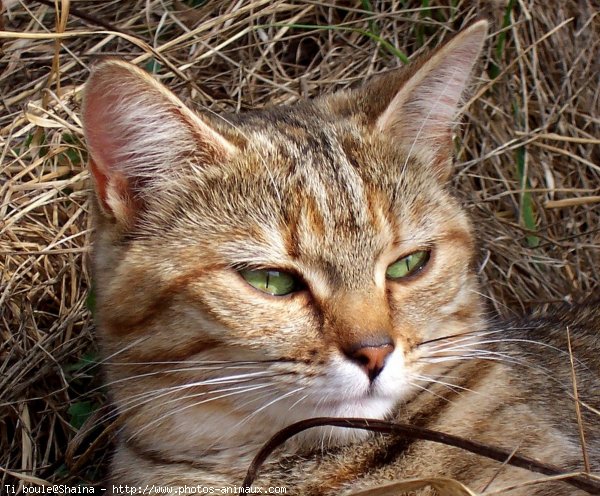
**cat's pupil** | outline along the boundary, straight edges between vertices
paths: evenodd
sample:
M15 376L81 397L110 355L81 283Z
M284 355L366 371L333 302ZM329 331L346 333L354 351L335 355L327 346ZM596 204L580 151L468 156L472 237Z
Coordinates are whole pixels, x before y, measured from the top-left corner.
M240 275L253 287L261 292L275 296L283 296L292 293L298 289L298 281L294 276L286 272L272 269L249 269L240 271Z
M426 250L419 250L399 259L388 267L386 271L386 277L391 280L397 280L414 274L423 269L428 262L430 257L430 251Z

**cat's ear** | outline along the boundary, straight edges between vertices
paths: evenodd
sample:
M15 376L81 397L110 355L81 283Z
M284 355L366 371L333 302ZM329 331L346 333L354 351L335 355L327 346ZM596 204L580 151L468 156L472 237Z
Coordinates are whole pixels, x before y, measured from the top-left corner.
M395 82L397 89L395 94L385 90L390 99L385 107L381 108L375 122L377 131L388 135L402 146L407 154L419 156L424 163L431 164L436 174L445 179L449 173L452 153L451 140L452 126L461 110L461 99L468 84L473 67L478 58L487 33L488 22L479 21L462 31L427 58L416 63L416 68L402 77L403 81ZM384 78L383 84L394 86L389 79L392 74Z
M197 163L219 163L235 152L235 146L185 106L175 95L145 72L133 65L119 60L108 60L96 65L86 85L83 97L82 114L83 126L89 154L89 163L100 205L104 213L125 226L131 225L147 201L167 188L170 181L175 178L190 161Z

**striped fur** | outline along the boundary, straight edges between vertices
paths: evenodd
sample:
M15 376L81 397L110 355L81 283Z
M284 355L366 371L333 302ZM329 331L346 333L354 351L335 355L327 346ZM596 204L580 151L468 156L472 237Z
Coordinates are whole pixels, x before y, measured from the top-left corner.
M473 264L474 244L468 219L445 184L451 168L450 134L471 69L486 35L486 22L478 22L411 68L389 72L359 88L284 107L226 116L194 115L169 91L145 73L122 61L106 60L94 69L85 91L83 118L96 190L94 268L98 307L96 321L104 352L108 387L123 421L111 475L113 484L216 485L239 484L251 457L267 438L290 422L316 416L393 417L468 435L475 431L485 440L513 448L516 438L527 453L548 445L547 458L574 468L579 451L576 443L559 429L526 430L547 399L538 394L530 406L526 396L515 395L515 376L508 360L492 362L480 352L478 343L491 353L507 354L485 342L485 325ZM491 476L499 465L480 463L471 469L471 457L455 451L396 440L386 441L343 429L319 429L293 440L262 482L294 487L295 494L332 494L402 476L444 473L478 485ZM294 273L305 282L305 289L280 298L257 292L239 276L242 268L274 268ZM370 342L385 334L395 346L379 376L373 382L343 350L350 344ZM407 254L430 249L430 263L414 277L396 283L385 278L386 267ZM530 475L507 470L496 482ZM442 384L450 380L464 395ZM560 489L537 494L568 494ZM592 443L597 462L597 436Z

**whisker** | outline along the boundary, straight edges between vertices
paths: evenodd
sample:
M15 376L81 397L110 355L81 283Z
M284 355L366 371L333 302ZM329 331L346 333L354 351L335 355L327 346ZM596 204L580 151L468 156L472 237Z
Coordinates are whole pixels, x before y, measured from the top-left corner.
M166 405L179 402L183 400L201 397L214 394L218 394L233 391L238 391L243 393L265 388L275 385L271 382L253 385L235 386L224 388L213 391L204 391L174 398L163 402L159 405L155 405L147 410L147 414L153 411Z
M125 346L117 351L98 361L94 361L82 368L75 376L79 376L83 375L88 372L94 368L104 364L109 360L114 357L124 352L146 340L151 336L142 336L131 343Z
M296 393L305 389L305 386L302 386L282 395L270 402L266 404L246 417L235 426L235 427L257 415L259 413L275 403L284 399Z
M488 330L474 329L476 330L469 331L448 335L441 336L420 342L417 346L429 345L433 343L437 343L442 342L446 340L452 340L452 342L460 342L461 340L474 339L483 336L500 332L504 332L504 330ZM439 345L443 346L444 342Z
M416 360L428 363L437 363L461 361L476 360L494 361L507 364L516 365L533 370L543 375L552 382L562 389L563 393L575 402L579 403L582 407L591 412L598 413L595 409L580 399L574 396L571 383L564 383L556 377L556 372L545 367L523 360L518 360L517 358L500 353L487 350L477 350L475 354L459 355L461 354L435 357L422 357ZM525 354L519 353L518 356L522 357L535 355L531 354Z
M536 329L533 327L506 327L501 329L490 329L482 330L478 329L471 331L438 337L418 343L418 346L428 345L429 344L446 340L455 340L455 338L472 339L493 334L501 333L505 333L508 331L523 331ZM460 342L460 340L456 340L455 342Z
M425 382L437 384L441 385L453 391L457 389L464 391L473 393L477 394L481 394L481 391L476 391L467 387L462 386L455 384L447 382L431 377L425 376L418 374L411 374L411 377Z
M242 404L240 404L236 407L233 409L229 411L232 412L236 412L242 410L243 408L247 408L249 402L261 401L266 398L270 397L273 395L273 391L277 388L273 387L273 390L262 391L256 394L254 398L250 401L246 400L246 402ZM271 385L274 386L276 384L274 383Z
M102 362L109 365L127 366L132 365L139 366L150 365L148 366L161 365L175 365L186 364L195 365L214 366L218 368L222 367L225 368L249 365L277 363L281 362L283 360L255 360L251 361L243 360L192 360L187 359L183 360L163 361L130 362Z
M150 372L134 375L108 382L103 386L109 386L133 380L165 374L173 374L183 372L190 372L206 370L221 370L219 369L206 369L202 367L188 367L190 368L169 369ZM241 374L227 377L222 379L232 379L234 380L229 382L235 382L239 378L248 377L254 375L267 374L268 370L263 370L263 371L246 374ZM207 385L213 383L210 379L201 384L197 383L195 385ZM215 383L221 383L219 380L215 379Z
M237 428L251 419L259 413L267 408L280 401L296 393L305 389L306 387L302 386L284 394L267 403L246 416L233 426L231 430L233 430ZM209 446L206 449L208 450L218 444L222 438L222 436Z
M91 361L76 374L75 377L80 377L84 375L94 368L101 365L116 366L152 366L175 365L196 365L201 366L206 370L219 370L227 368L238 368L242 369L251 368L259 368L265 364L278 363L282 361L276 359L262 360L238 360L191 360L187 359L183 360L161 361L129 362L112 361L111 358L126 351L133 346L137 345L142 341L148 339L148 337L143 337L114 353L98 361ZM194 369L190 366L190 370L203 370L199 367ZM157 375L163 371L155 371Z
M486 344L505 343L509 342L513 343L526 343L544 347L568 356L568 352L561 350L561 349L547 343L521 338L504 338L496 340L495 339L489 340L483 340L478 343L481 344Z
M440 357L424 358L424 361L431 363L441 363L445 361L471 360L475 359L500 362L521 366L525 368L538 371L563 388L567 394L570 394L568 386L555 377L555 373L549 369L529 362L525 360L518 360L517 358L496 352L491 352L487 350L481 350L481 353L477 352L476 354L468 355L451 355L444 357Z
M170 411L145 425L132 434L128 439L129 442L135 437L139 435L151 427L163 421L170 416L176 413L180 413L189 409L194 408L202 404L203 404L220 399L237 395L243 394L246 392L243 390L241 391L237 391L229 392L226 394L221 394L217 396L200 401L183 407L177 410Z
M561 355L570 356L568 352L547 343L521 338L502 338L500 339L488 339L480 340L473 344L481 345L490 344L515 343L525 343L544 347L552 350ZM519 350L506 350L508 351L519 354L519 356L525 356L532 353L528 352L523 352ZM589 367L584 363L574 357L574 361L589 371ZM454 347L459 350L461 346L466 347L470 345L468 343ZM447 349L451 350L451 346Z
M418 384L411 381L408 381L409 385L416 388L433 395L434 396L445 401L449 403L455 403L454 401L439 394L432 391L428 388L424 386Z
M495 361L520 365L527 366L527 363L516 359L516 358L500 353L487 350L473 350L468 354L461 354L438 356L422 357L417 360L422 361L427 361L430 363L442 363L446 361L461 360L470 360L477 359Z
M290 411L297 405L306 399L309 395L307 394L303 396L298 400L291 405L288 409Z
M517 312L512 308L504 303L503 303L496 298L492 297L474 289L471 289L470 291L485 299L487 299L491 301L495 304L509 311L513 316L517 315Z
M154 401L167 395L176 393L188 388L210 385L219 385L220 383L212 381L209 385L203 381L197 381L197 382L181 384L158 389L153 391L140 393L130 397L127 401L123 402L118 405L117 412L109 414L100 418L99 421L109 420L110 418L119 416L152 401ZM233 381L223 382L223 384L231 384L229 383L239 384L243 382L251 382L257 378L253 373L253 377L240 379ZM281 374L273 374L258 376L259 379L266 379L276 377ZM214 391L206 391L207 394L218 392L219 390Z

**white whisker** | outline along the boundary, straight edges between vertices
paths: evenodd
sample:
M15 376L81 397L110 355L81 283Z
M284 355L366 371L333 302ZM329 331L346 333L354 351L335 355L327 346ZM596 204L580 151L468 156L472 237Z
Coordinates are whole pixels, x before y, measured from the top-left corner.
M176 403L189 399L191 399L209 395L220 394L232 391L239 391L240 393L244 393L266 388L275 385L271 382L265 383L255 385L233 386L212 391L210 390L177 397L163 402L159 405L156 405L147 409L146 413L150 413L154 410L161 408L165 405ZM211 401L215 398L211 398L206 402ZM196 403L196 405L204 403L203 401L199 403Z
M443 396L432 391L428 388L424 386L418 384L411 381L409 381L409 385L416 388L428 393L438 398L450 403L454 403L454 401Z
M258 375L257 373L247 375L252 377L247 378L243 375L234 381L230 380L222 382L218 382L214 379L210 381L200 381L176 385L145 392L129 397L126 401L119 403L118 408L116 413L107 414L106 418L103 416L99 421L107 420L125 413L129 412L150 402L181 391L187 389L195 387L200 387L210 385L212 386L224 384L239 384L243 382L250 382L257 379L266 379L275 377L279 374ZM203 394L213 394L223 390L221 389L205 391ZM233 375L226 378L231 379ZM247 385L239 387L249 387Z
M224 398L242 394L246 393L245 390L229 392L225 394L220 394L217 396L184 406L184 407L177 410L172 410L154 420L140 428L128 438L128 441L131 441L134 437L138 436L143 432L153 426L158 424L163 421L170 416L176 413L180 413L187 410L209 402Z
M480 392L472 389L455 384L443 381L439 379L435 379L431 377L425 376L418 374L411 374L411 377L424 382L438 384L443 386L449 389L454 391L454 390L458 389L462 391L471 392L477 394L481 394Z
M291 405L288 409L290 411L297 405L306 399L309 395L307 394L303 396L298 400Z
M108 382L103 386L109 386L133 380L160 375L174 374L184 372L193 372L207 370L215 371L220 369L209 369L201 367L189 367L187 368L169 369L150 372L134 375ZM246 374L235 375L223 378L222 380L229 379L229 382L236 382L238 378L246 377L268 373L267 369L262 371ZM201 383L194 383L194 385L206 385L214 383L222 383L219 379L208 380Z

